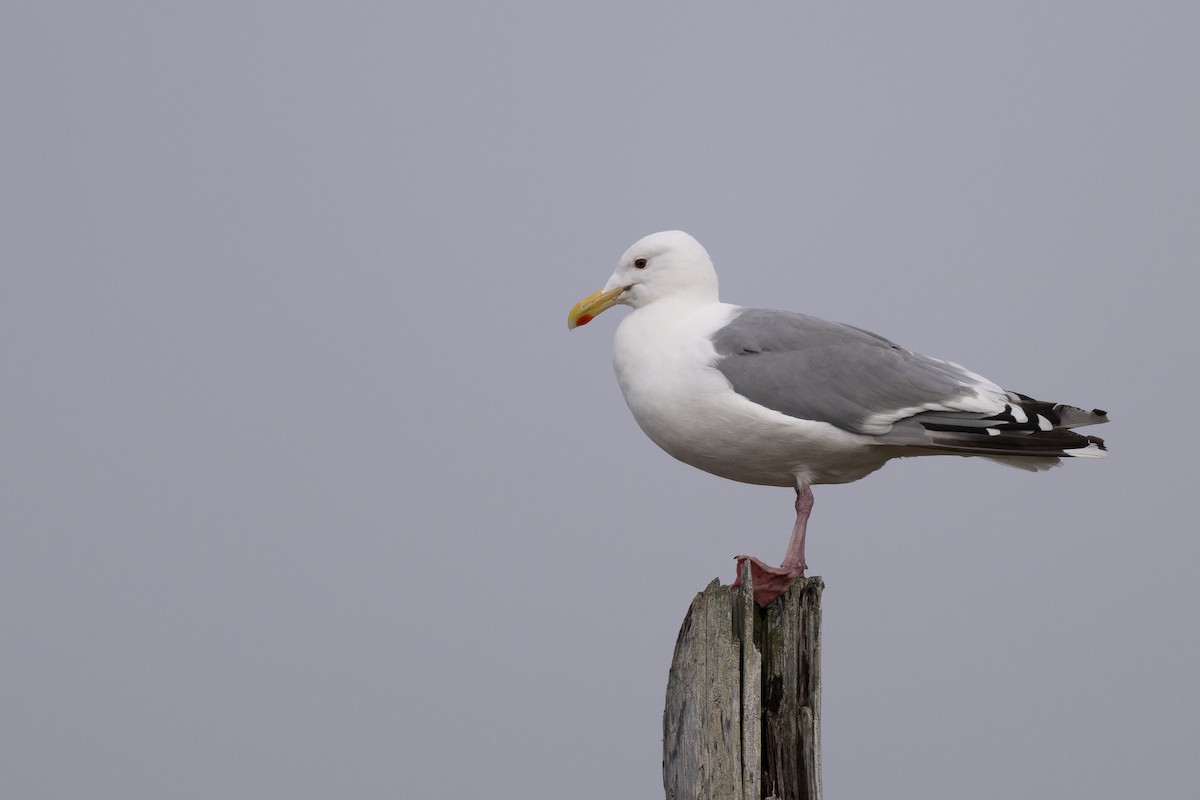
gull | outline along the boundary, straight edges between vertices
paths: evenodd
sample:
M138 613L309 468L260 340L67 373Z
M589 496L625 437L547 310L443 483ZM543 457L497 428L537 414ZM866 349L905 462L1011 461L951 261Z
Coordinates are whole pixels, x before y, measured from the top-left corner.
M1036 472L1058 465L1063 457L1107 457L1104 441L1071 429L1108 421L1105 412L1042 401L1008 390L957 364L915 353L867 330L790 311L747 308L720 302L714 263L698 241L683 231L665 231L643 237L626 251L604 288L579 301L568 313L568 328L581 327L615 304L632 308L615 332L613 363L618 383L634 419L649 438L674 458L717 476L746 483L794 488L796 519L783 562L776 568L750 556L738 556L738 563L749 559L755 600L763 607L804 574L806 529L813 504L812 485L856 482L894 458L941 455L976 456Z

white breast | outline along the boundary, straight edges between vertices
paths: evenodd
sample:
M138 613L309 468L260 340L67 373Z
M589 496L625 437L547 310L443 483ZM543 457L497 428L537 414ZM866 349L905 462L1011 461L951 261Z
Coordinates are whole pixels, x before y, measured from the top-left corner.
M713 366L719 356L711 345L711 334L726 324L740 307L718 303L690 309L666 298L631 312L621 323L615 337L614 368L628 406L643 431L665 451L685 463L729 479L758 484L786 486L856 480L881 466L888 457L866 437L846 432L825 423L795 419L752 402L734 392L726 378Z

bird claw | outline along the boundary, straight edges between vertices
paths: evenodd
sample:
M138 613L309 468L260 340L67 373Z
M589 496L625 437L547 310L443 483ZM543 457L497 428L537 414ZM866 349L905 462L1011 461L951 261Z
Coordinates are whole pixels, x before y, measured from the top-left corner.
M797 578L803 577L806 564L801 563L792 567L785 566L773 567L755 557L742 555L737 557L738 576L732 584L732 588L740 587L741 564L749 561L754 599L758 607L765 607L772 601L786 592Z

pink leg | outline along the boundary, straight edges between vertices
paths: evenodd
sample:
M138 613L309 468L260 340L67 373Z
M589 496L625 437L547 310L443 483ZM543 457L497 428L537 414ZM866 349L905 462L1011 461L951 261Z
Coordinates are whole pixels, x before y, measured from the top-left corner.
M807 522L813 506L814 499L810 488L806 485L803 489L797 488L796 511L797 516L784 560L780 567L771 567L757 558L748 556L738 556L739 577L732 586L740 586L740 564L749 560L755 601L760 607L764 607L787 590L795 579L803 576L806 565L804 557L804 550Z

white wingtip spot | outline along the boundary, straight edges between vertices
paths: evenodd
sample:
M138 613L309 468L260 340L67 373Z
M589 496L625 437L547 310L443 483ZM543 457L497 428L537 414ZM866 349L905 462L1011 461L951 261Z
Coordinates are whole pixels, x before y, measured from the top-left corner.
M1064 455L1075 457L1106 458L1108 457L1107 451L1094 443L1089 443L1087 447L1072 449L1064 451Z
M994 428L986 428L987 434L990 436L996 436L1000 434L1000 431Z
M1046 431L1052 430L1053 426L1049 420L1042 415L1038 414L1037 417L1037 421L1039 430Z
M1023 424L1028 422L1028 416L1024 410L1019 406L1009 404L1008 408L1016 423Z

